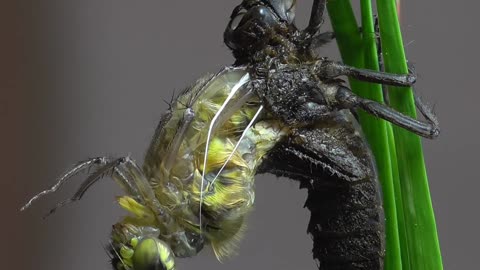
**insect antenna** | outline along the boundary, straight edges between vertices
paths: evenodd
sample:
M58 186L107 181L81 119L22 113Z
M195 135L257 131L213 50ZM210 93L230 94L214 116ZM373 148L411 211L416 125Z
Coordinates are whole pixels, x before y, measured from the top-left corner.
M89 170L93 166L100 165L104 165L108 163L109 159L105 157L95 157L97 158L92 158L78 163L71 169L67 171L59 178L57 182L48 189L41 192L32 197L19 211L23 211L30 207L35 201L44 196L48 194L56 192L61 186L67 182L74 176L86 169Z
M234 85L231 91L219 109L210 122L209 129L207 133L207 137L205 149L204 160L202 174L200 189L199 213L199 225L201 231L202 229L202 213L203 193L203 189L205 178L205 173L207 164L208 152L210 140L215 123L222 112L225 108L228 103L233 97L238 90L249 80L249 75L247 72L238 82L238 83Z
M256 113L253 117L252 119L244 130L234 148L214 178L210 184L210 186L213 186L216 180L219 176L225 167L231 159L246 134L251 127L254 123L262 111L263 110L263 106L260 106Z

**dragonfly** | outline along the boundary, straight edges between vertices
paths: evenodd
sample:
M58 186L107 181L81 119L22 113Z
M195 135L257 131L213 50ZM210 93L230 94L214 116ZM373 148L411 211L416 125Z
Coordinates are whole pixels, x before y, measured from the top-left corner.
M403 114L383 104L360 97L351 91L340 77L345 76L368 82L397 86L412 86L416 80L415 74L394 74L355 68L317 55L317 49L335 38L333 32L321 32L326 0L314 0L307 28L300 29L294 24L296 0L243 0L232 12L224 33L224 41L235 57L235 62L214 74L207 74L185 89L174 98L160 120L142 164L128 156L115 158L103 156L81 161L61 175L54 185L31 198L21 209L26 210L39 198L55 192L75 176L86 171L90 172L72 197L57 204L50 213L81 198L99 180L110 176L126 194L118 198L118 203L128 214L112 227L109 249L113 268L117 270L175 269L175 259L195 256L205 247L209 246L220 261L232 256L245 231L247 218L252 209L255 199L254 179L257 174L266 173L287 177L300 182L309 194L306 204L311 213L308 229L314 241L313 256L319 263L319 269L383 269L383 259L385 252L384 218L379 181L373 156L355 116L355 111L361 110L426 138L436 138L439 133L438 121L426 105L417 100L417 106L425 118L423 122Z

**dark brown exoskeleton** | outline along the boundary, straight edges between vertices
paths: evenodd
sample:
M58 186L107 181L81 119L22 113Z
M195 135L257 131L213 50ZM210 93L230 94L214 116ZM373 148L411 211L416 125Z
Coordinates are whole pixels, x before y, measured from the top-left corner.
M417 80L413 74L399 75L354 68L316 55L315 50L333 38L333 33L320 32L326 0L314 0L308 27L300 31L294 24L296 0L244 0L233 12L224 35L225 42L236 58L236 65L246 65L251 77L250 87L254 89L271 115L283 121L292 131L286 139L276 145L262 164L260 172L284 176L301 182L301 186L308 190L306 206L312 213L308 229L314 240L313 255L318 262L319 269L327 270L340 269L383 269L383 259L385 252L384 218L380 188L374 159L353 112L360 109L424 137L433 138L439 134L438 124L433 114L417 100L417 106L427 122L413 119L382 104L359 97L346 87L339 76L348 76L358 80L397 86L410 86Z

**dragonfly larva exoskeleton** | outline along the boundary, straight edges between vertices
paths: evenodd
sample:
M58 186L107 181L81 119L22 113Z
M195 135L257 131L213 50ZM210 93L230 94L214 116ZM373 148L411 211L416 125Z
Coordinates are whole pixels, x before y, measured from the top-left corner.
M314 0L310 19L306 29L298 29L294 23L296 0L245 0L234 9L224 34L225 43L232 51L236 59L235 64L214 75L205 76L179 94L161 119L141 167L129 157L115 158L100 157L80 162L61 177L55 185L32 198L23 208L29 207L33 201L44 195L55 191L73 176L87 169L95 168L71 199L57 205L52 211L65 204L79 199L97 181L107 175L112 177L127 193L117 201L130 214L113 226L111 241L112 262L115 269L175 269L174 257L194 257L205 245L210 245L219 259L230 256L243 232L245 222L254 202L254 178L257 173L270 173L300 181L301 186L308 189L307 208L312 212L308 230L314 241L313 255L322 270L349 269L382 270L385 250L383 209L374 159L352 111L361 110L427 138L435 138L440 133L434 116L421 102L416 104L427 121L419 121L394 110L386 105L362 98L353 93L338 77L347 76L364 81L399 86L411 86L417 78L412 74L392 74L355 68L317 56L316 49L333 38L333 33L320 32L326 0Z

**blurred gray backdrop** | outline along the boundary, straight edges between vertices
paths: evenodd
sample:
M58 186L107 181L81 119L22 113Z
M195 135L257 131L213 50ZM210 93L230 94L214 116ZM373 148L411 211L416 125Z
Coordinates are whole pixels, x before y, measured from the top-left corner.
M78 160L100 155L130 155L141 160L161 114L166 108L163 98L169 100L174 90L178 91L205 73L218 71L222 66L231 64L233 59L221 38L232 8L241 0L163 1L89 0L9 1L0 3L0 68L1 166L2 178L0 182L1 227L0 264L2 269L109 269L108 260L103 247L108 241L111 226L124 214L115 203L115 196L122 194L112 181L106 180L93 187L81 202L65 207L46 220L41 217L57 202L70 196L80 182L81 177L56 194L40 201L25 213L17 210L30 196L52 184L57 176ZM478 83L479 46L479 1L463 0L412 1L403 0L402 20L407 56L416 66L419 77L417 88L421 95L435 106L442 128L441 137L435 141L424 141L426 160L444 260L445 269L472 269L478 265L479 187L478 167L480 144L478 139L479 91ZM306 230L309 214L303 207L306 194L292 181L262 175L257 181L256 209L249 220L249 229L239 249L239 255L220 264L207 249L195 258L178 260L178 269L316 269L310 254L312 244ZM298 2L297 24L305 26L312 0ZM325 55L340 59L333 43L324 49Z

